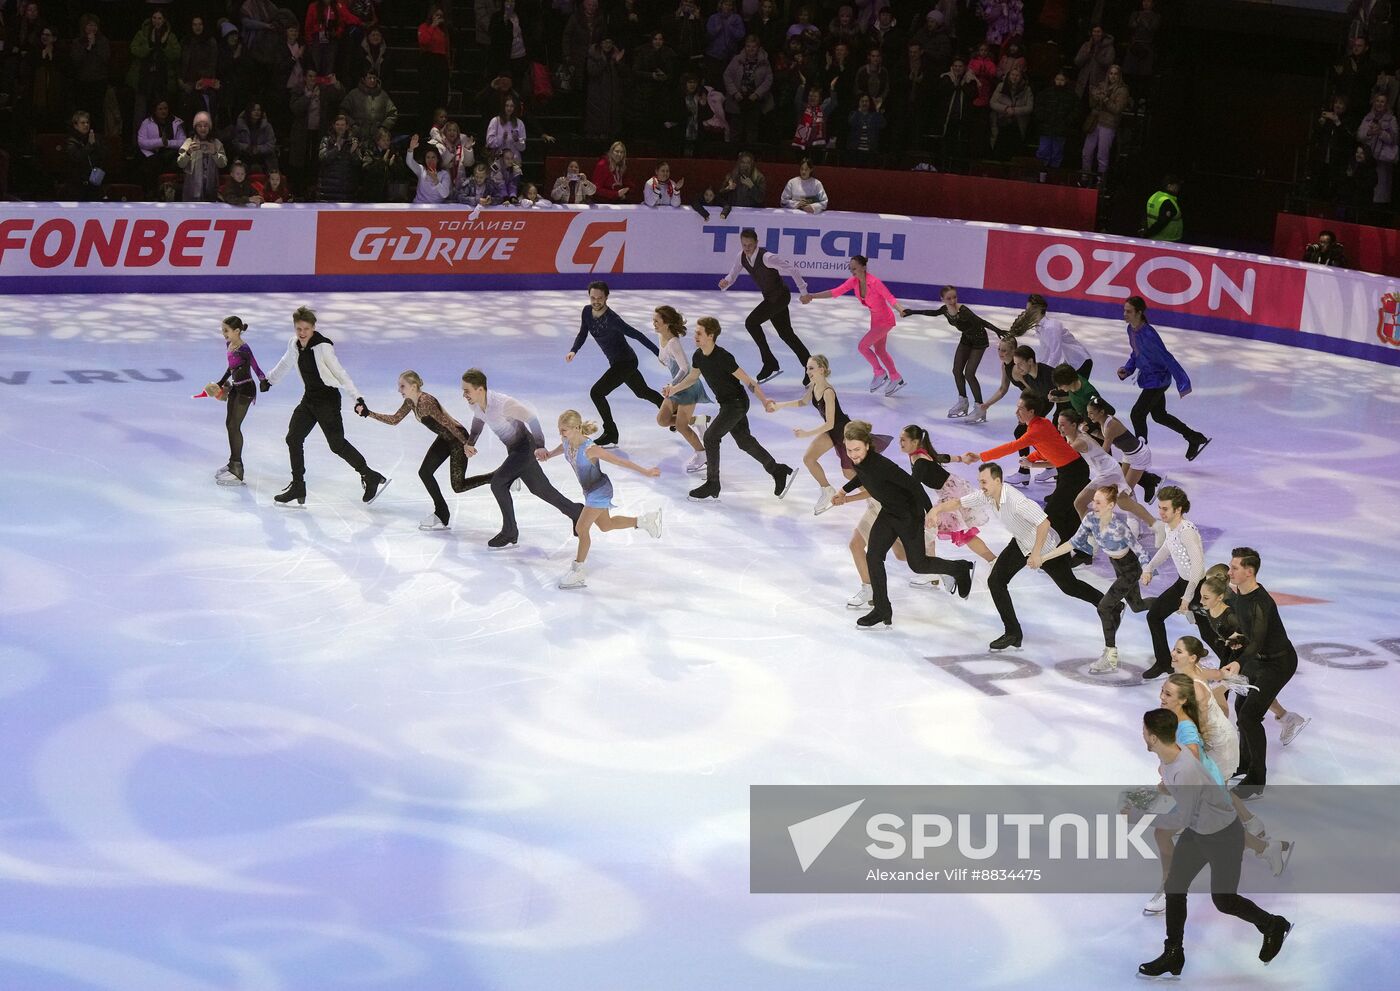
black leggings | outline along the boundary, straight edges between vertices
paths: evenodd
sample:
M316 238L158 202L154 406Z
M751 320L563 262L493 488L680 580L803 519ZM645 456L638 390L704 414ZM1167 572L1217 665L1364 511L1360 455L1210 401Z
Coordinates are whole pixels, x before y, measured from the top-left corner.
M235 386L227 397L226 420L226 429L229 443L230 457L230 467L242 465L243 438L241 426L254 400L252 394L242 395Z
M602 439L615 440L617 436L617 429L607 397L612 392L625 384L638 397L659 408L664 398L648 385L641 373L637 362L611 364L590 390L590 396L602 419Z
M514 538L518 537L518 528L510 488L515 479L520 479L531 493L553 507L576 524L584 506L565 498L548 480L535 456L532 444L526 439L510 447L505 459L492 475L490 484L502 515L502 533Z
M1187 915L1187 891L1192 881L1206 866L1210 866L1212 901L1219 912L1240 918L1252 924L1263 933L1274 917L1237 892L1245 844L1244 826L1237 817L1225 828L1215 833L1201 834L1188 828L1176 839L1170 871L1165 881L1166 903L1165 919L1167 940L1177 944L1182 943Z
M1142 598L1140 580L1142 573L1142 565L1136 554L1130 551L1119 558L1111 558L1116 578L1100 600L1097 607L1104 633L1105 646L1116 647L1116 632L1121 622L1124 600L1138 613L1148 608Z
M956 389L960 397L966 398L966 388L970 386L974 402L981 404L983 400L979 382L976 376L976 372L987 346L974 347L960 340L955 352L952 369Z
M891 613L891 607L888 597L885 558L895 541L899 540L904 547L906 562L911 571L920 574L956 575L960 571L959 563L927 556L922 518L893 517L883 508L872 524L867 542L866 559L872 591L873 609L878 612Z
M779 337L792 351L802 365L805 373L805 366L810 355L809 351L797 336L791 324L789 306L790 298L765 299L751 311L744 323L759 351L763 366L761 371L779 367L778 363L770 347L762 325L766 322L771 322Z
M756 460L771 476L777 465L776 460L752 435L747 418L749 405L746 400L743 404L722 404L704 433L704 445L707 461L707 485L719 486L720 455L720 443L726 435L731 435L739 448Z
M305 474L304 440L319 424L331 451L341 458L363 477L370 470L362 454L345 439L340 398L338 391L325 398L304 397L294 410L290 420L286 440L289 450L293 481L303 481Z
M1013 538L997 557L988 580L989 590L1004 627L1004 633L1019 638L1022 632L1008 589L1009 582L1025 567L1027 558ZM1041 569L1063 593L1097 607L1103 594L1075 575L1068 558L1061 556L1045 562Z
M468 477L464 474L469 463L462 444L454 439L439 436L428 449L420 466L419 477L433 502L435 514L445 526L450 520L449 509L434 474L444 461L450 462L449 473L452 490L456 493L462 493L481 485L490 483L495 473L487 473Z
M1266 785L1267 740L1263 724L1265 715L1279 693L1296 672L1298 663L1297 651L1290 644L1287 654L1265 660L1255 660L1241 671L1257 689L1237 699L1236 705L1237 723L1240 733L1241 767L1245 772L1244 785Z
M1147 421L1149 416L1160 424L1176 432L1189 441L1204 437L1167 411L1166 402L1167 387L1165 387L1142 390L1130 413L1130 418L1136 435L1145 441L1148 437Z

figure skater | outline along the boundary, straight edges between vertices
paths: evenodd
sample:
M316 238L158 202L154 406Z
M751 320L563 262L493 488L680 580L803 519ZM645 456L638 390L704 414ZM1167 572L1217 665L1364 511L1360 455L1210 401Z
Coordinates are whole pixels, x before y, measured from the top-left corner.
M215 473L216 484L227 486L239 486L244 484L244 468L242 460L243 439L241 426L259 391L266 392L271 387L267 377L258 365L251 349L242 339L247 326L237 315L231 315L222 322L221 331L226 344L227 369L217 382L226 403L226 429L230 452L228 464ZM254 374L258 380L258 386L254 387Z
M845 428L845 447L855 469L855 477L848 480L833 501L838 505L844 504L851 493L861 489L880 504L880 509L871 528L866 553L866 562L873 594L872 611L857 619L857 627L864 629L890 626L893 618L884 563L886 555L897 540L903 544L906 562L911 570L920 574L938 574L954 578L956 594L965 599L970 594L973 565L967 561L952 561L929 557L925 552L924 528L933 526L931 519L926 525L923 517L931 508L930 500L923 486L889 459L873 449L873 438L870 423L852 420Z
M434 396L423 391L423 380L417 372L410 370L400 374L397 385L404 402L394 414L382 414L371 411L363 399L358 400L354 409L357 414L391 425L398 425L410 412L436 436L422 460L418 474L433 503L433 512L418 524L421 531L449 530L450 512L434 474L446 460L449 464L451 488L456 493L462 493L491 482L492 473L466 476L468 437L460 423L448 413Z
M783 280L784 276L791 277L802 295L807 293L807 284L794 263L758 247L758 234L753 228L746 228L740 232L741 250L729 274L719 282L719 288L725 292L736 281L741 271L747 272L761 292L762 300L746 318L745 325L759 351L762 363L756 380L763 384L782 372L769 344L762 325L766 321L771 322L779 337L805 367L810 352L792 328L790 310L791 294Z
M967 481L947 471L945 465L955 460L952 456L937 452L927 431L916 423L903 428L899 437L899 449L909 457L913 477L937 495L940 501L958 500L977 491ZM979 529L987 524L987 512L974 508L958 508L938 515L933 529L929 533L950 541L957 547L967 547L988 563L995 562L996 556L979 536Z
M292 481L274 500L283 506L294 502L304 505L306 499L304 441L316 425L320 427L332 452L348 463L361 476L364 504L372 503L390 482L389 478L370 468L361 454L344 436L340 391L363 401L348 374L338 360L332 342L317 331L317 316L309 307L301 306L292 315L294 334L283 357L268 374L268 381L274 385L295 366L303 382L304 395L292 413L286 438L290 456Z
M1086 406L1086 417L1097 429L1102 446L1111 453L1116 447L1124 474L1130 486L1141 486L1144 502L1151 503L1162 480L1160 476L1151 472L1152 454L1148 441L1133 434L1115 415L1115 407L1100 395L1090 399Z
M1116 373L1121 381L1136 373L1140 394L1130 414L1135 434L1144 439L1148 438L1147 422L1148 416L1183 436L1188 442L1186 460L1193 461L1212 439L1188 426L1167 411L1165 398L1168 387L1174 382L1182 399L1193 391L1188 374L1167 349L1156 331L1146 320L1147 305L1140 296L1131 296L1124 303L1124 315L1131 352L1129 359Z
M1132 497L1132 489L1119 465L1108 451L1084 430L1084 419L1072 409L1061 412L1057 419L1057 426L1062 436L1083 458L1089 469L1089 483L1073 498L1074 511L1081 516L1087 512L1096 489L1105 485L1114 486L1118 493L1114 500L1116 507L1131 514L1146 525L1150 533L1162 524Z
M829 451L836 451L843 476L847 479L854 477L854 467L845 451L844 430L850 419L841 407L836 393L829 380L830 368L828 359L823 355L812 355L807 359L806 372L809 386L800 398L783 402L765 401L765 409L769 414L784 408L799 407L810 403L823 419L822 426L808 429L793 428L794 438L812 437L803 459L804 463L821 489L812 515L820 515L832 507L836 489L830 483L820 461L821 456ZM888 436L875 434L873 441L877 451L883 451L893 439Z
M1165 532L1158 528L1159 545L1154 555L1144 569L1141 581L1144 588L1150 584L1158 567L1170 555L1177 571L1177 580L1153 599L1147 614L1147 623L1153 643L1154 663L1140 676L1147 681L1171 672L1170 649L1165 629L1165 619L1174 614L1189 615L1199 602L1198 586L1204 575L1205 566L1203 544L1200 533L1193 521L1185 519L1192 506L1187 494L1178 486L1163 486L1156 492L1159 518L1165 525Z
M1061 364L1068 364L1086 378L1091 374L1093 363L1091 355L1060 320L1048 316L1048 303L1041 294L1031 294L1028 298L1026 307L1022 314L1018 315L1007 332L1012 339L1017 339L1029 333L1035 333L1038 339L1040 360L1053 368Z
M602 419L603 431L596 443L605 447L615 445L619 437L607 396L624 384L638 397L659 408L663 397L648 385L641 373L636 355L625 339L629 337L638 341L653 353L659 355L658 347L645 335L633 328L608 306L609 287L603 281L592 281L588 287L589 305L582 309L580 328L565 359L566 363L572 361L592 334L610 365L590 390L590 396Z
M885 386L885 396L894 396L906 383L898 371L886 345L887 338L896 325L896 313L906 316L909 311L902 308L880 279L868 273L866 256L856 254L847 262L851 277L834 288L813 294L804 291L799 300L805 305L816 299L833 298L854 290L858 300L870 312L870 329L860 340L858 350L870 365L873 375L869 391L873 393Z
M923 310L907 310L905 315L942 316L961 334L955 351L952 372L959 398L948 412L948 418L959 418L969 415L967 388L971 388L973 402L981 405L982 395L976 372L989 341L988 333L1000 338L1006 336L1005 332L978 316L969 308L959 303L957 288L945 285L940 294L943 305L935 309ZM985 420L985 408L981 416Z
M644 529L652 538L660 538L662 530L662 511L657 509L637 517L611 516L613 490L611 481L598 464L600 460L627 468L654 479L660 475L659 467L645 468L591 441L588 435L598 431L597 423L583 421L576 410L566 410L558 419L561 444L551 450L537 449L534 456L541 462L562 453L566 455L584 493L585 502L576 525L578 544L576 556L569 570L558 582L559 589L586 588L585 564L591 545L590 531L595 526L602 532L621 529Z
M708 417L701 418L693 415L696 404L713 402L699 381L683 391L664 397L658 411L657 424L673 429L689 444L694 452L686 467L688 474L705 470L706 460L704 448L695 428L696 421L706 422ZM690 371L690 360L684 349L686 330L682 315L668 304L655 308L652 324L661 342L657 360L670 371L672 387L683 379Z
M488 548L501 549L518 543L519 534L511 493L512 484L519 478L532 494L554 507L576 525L584 507L567 499L548 481L534 453L545 445L538 418L531 409L511 396L495 391L488 392L486 374L474 368L462 373L463 395L473 408L473 419L468 435L467 457L477 455L475 444L484 428L489 427L507 450L506 457L495 471L490 484L501 511L502 525L500 532L488 541Z
M698 318L694 337L698 350L692 355L690 371L679 382L665 386L664 396L682 394L703 377L720 408L705 433L706 482L688 493L692 501L720 498L720 445L725 435L732 433L737 446L759 463L774 480L774 495L781 500L787 494L795 477L792 467L777 462L752 434L747 417L750 405L745 386L754 391L760 403L767 403L760 384L738 365L731 353L716 344L722 328L714 317Z

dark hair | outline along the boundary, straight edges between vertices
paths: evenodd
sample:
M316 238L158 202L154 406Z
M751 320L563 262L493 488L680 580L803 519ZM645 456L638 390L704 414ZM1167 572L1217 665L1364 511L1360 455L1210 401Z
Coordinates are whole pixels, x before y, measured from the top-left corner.
M1101 396L1096 394L1088 400L1087 406L1100 409L1110 416L1114 415L1116 411L1112 404Z
M1036 354L1033 348L1027 345L1018 345L1013 353L1014 357L1022 359L1024 361L1030 361L1034 362L1036 359Z
M294 324L298 322L308 322L314 326L317 321L316 313L309 307L304 305L297 308L292 315L292 321Z
M464 384L486 389L487 383L487 377L483 372L475 368L471 368L463 373L461 379Z
M957 292L956 287L951 285L944 285L939 291L939 297L941 297L950 291ZM957 62L957 59L953 60Z
M1050 410L1051 405L1046 397L1035 391L1027 389L1022 391L1020 398L1022 402L1034 415L1043 416Z
M683 337L685 329L683 316L672 306L663 304L655 308L654 312L659 315L668 331L677 337Z
M721 332L721 326L719 322L716 318L710 316L702 317L697 320L697 326L703 328L706 333L713 338L717 339Z
M1084 421L1083 417L1076 410L1070 409L1065 409L1059 412L1058 417L1066 419L1070 422L1078 425L1082 425Z
M1134 295L1129 297L1125 302L1140 315L1145 317L1147 310L1146 303L1142 297Z
M740 238L743 239L758 240L758 235L755 229L751 228L745 228L740 231Z
M1053 369L1052 374L1052 380L1055 385L1060 386L1067 386L1073 384L1079 377L1078 371L1072 366L1067 363L1062 363Z
M1163 743L1174 743L1179 720L1175 713L1165 708L1158 708L1145 712L1143 718L1143 724L1150 736Z
M226 325L236 330L241 334L248 330L248 326L238 315L230 315L223 320L222 324Z
M1156 495L1158 502L1167 502L1183 513L1190 512L1190 501L1183 489L1177 486L1169 485L1158 489Z
M1003 479L1003 471L1000 465L994 462L985 462L979 465L979 472L986 471L995 479L999 481Z
M1335 232L1329 229L1323 229L1319 231L1318 237L1320 238L1324 236L1331 237L1335 242L1337 239Z
M863 268L868 267L868 260L866 256L858 254L851 256L851 260L859 263Z
M1048 305L1046 299L1042 295L1033 293L1028 296L1027 301L1027 306L1036 306L1048 310Z
M1249 569L1257 574L1261 566L1261 559L1259 553L1252 548L1245 546L1232 549L1232 557L1240 560L1241 566Z
M918 443L919 447L933 455L937 453L928 431L919 424L909 424L903 428L902 433Z
M587 288L590 293L595 289L600 290L606 299L610 295L610 291L606 282L599 280L594 280L589 283Z

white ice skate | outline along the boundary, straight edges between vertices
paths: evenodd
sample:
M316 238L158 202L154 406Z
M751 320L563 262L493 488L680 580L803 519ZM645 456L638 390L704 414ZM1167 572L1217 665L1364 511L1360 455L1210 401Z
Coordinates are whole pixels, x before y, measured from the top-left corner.
M222 468L215 476L216 484L223 486L230 487L245 486L245 482L226 468Z
M830 486L825 486L821 490L813 511L814 516L820 515L833 507L833 500L837 490Z
M1295 844L1291 841L1271 840L1260 856L1268 865L1274 877L1281 876L1291 857Z
M868 584L863 584L854 595L849 598L846 604L848 609L857 609L869 607L873 602L873 588Z
M1157 915L1161 914L1165 911L1166 901L1164 887L1158 890L1146 904L1143 909L1143 915Z
M653 538L660 538L662 531L662 509L658 508L641 516L638 521L638 527L646 532Z
M969 411L969 405L966 397L959 397L952 407L948 411L947 418L961 418L967 416Z
M1113 647L1105 647L1100 657L1088 670L1090 674L1101 674L1110 673L1117 670L1119 665L1119 657L1118 650Z
M706 453L702 450L695 453L688 462L686 466L687 473L697 473L705 470L707 463L707 458Z
M1281 722L1282 731L1281 736L1281 743L1286 746L1292 742L1296 737L1312 720L1308 717L1304 717L1295 712L1289 712Z
M418 525L419 531L445 531L450 529L449 525L442 522L435 512L427 516Z
M888 384L889 378L883 371L873 376L869 390L872 394Z
M584 566L578 562L574 562L568 572L558 582L558 589L575 589L582 588L587 586Z
M884 393L885 397L892 397L902 389L905 385L905 381L902 378L889 384Z
M967 424L982 424L987 422L987 414L985 408L980 404L975 404L964 419Z

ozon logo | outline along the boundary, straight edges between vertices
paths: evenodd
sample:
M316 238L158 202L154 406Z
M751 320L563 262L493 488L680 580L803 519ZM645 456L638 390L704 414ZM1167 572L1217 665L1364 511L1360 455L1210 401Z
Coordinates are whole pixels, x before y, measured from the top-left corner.
M1186 307L1206 292L1206 309L1217 312L1227 296L1245 315L1253 312L1257 275L1256 268L1242 266L1234 277L1213 261L1207 268L1188 257L1170 254L1149 256L1134 251L1105 247L1090 249L1086 258L1076 246L1060 243L1044 247L1035 260L1035 275L1039 284L1052 293L1121 299L1140 294L1150 305Z
M627 232L627 220L593 220L581 216L575 218L559 247L556 256L556 268L558 272L619 273L623 271Z

